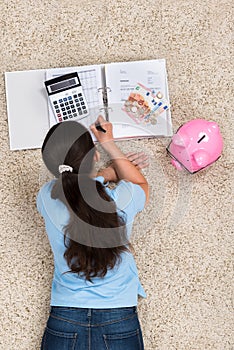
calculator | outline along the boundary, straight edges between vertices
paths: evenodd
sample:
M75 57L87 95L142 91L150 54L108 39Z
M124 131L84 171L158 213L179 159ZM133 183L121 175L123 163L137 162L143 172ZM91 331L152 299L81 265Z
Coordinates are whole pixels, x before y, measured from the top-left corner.
M80 80L78 76L77 72L67 74L45 81L45 85L49 98L55 117L57 122L61 122L69 120L81 119L85 117L89 114L87 102L82 88Z

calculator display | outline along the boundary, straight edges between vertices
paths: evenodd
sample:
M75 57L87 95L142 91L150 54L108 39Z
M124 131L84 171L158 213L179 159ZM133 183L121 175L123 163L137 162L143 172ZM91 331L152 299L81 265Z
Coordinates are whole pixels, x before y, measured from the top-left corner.
M54 92L65 88L69 88L77 84L77 83L76 79L71 79L67 80L51 85L50 84L50 88L51 92Z

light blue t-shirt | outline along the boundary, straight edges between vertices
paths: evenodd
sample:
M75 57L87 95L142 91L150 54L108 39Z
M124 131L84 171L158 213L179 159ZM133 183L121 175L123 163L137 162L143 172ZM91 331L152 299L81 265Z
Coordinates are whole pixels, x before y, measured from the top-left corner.
M69 217L69 213L65 205L58 199L51 199L51 190L56 180L52 180L44 185L40 190L37 197L37 206L39 213L43 216L48 236L54 257L54 274L52 283L51 298L51 306L60 306L90 308L112 308L137 306L138 294L143 297L146 297L144 290L139 280L138 273L134 258L132 254L128 252L121 253L122 261L112 269L108 271L104 278L96 277L90 282L74 273L62 274L70 269L63 255L65 251L63 227L68 223ZM128 238L130 238L133 220L136 214L144 208L146 198L143 189L138 185L121 180L113 190L104 185L107 193L115 202L118 210L123 210L126 214L125 218ZM100 176L95 179L104 184L104 178Z

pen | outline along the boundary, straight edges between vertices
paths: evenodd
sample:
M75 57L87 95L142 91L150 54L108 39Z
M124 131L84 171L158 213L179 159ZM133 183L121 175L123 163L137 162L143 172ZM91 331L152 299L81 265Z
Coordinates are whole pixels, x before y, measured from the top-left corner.
M106 133L106 130L102 128L102 126L98 123L96 124L95 125L96 129L99 131Z

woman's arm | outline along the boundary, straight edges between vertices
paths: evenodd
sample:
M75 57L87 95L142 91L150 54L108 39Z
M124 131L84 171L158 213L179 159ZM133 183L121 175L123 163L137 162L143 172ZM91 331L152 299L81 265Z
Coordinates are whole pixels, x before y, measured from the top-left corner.
M126 154L125 155L129 161L130 160L135 166L138 170L145 168L149 166L148 160L148 156L143 152L130 152ZM102 176L105 178L105 182L109 182L107 181L113 182L117 182L120 180L115 170L114 165L112 162L109 166L99 171L98 172L96 176Z
M104 179L105 184L107 182L115 182L115 183L119 181L119 180L114 168L111 165L106 168L102 169L99 171L97 173L95 177L101 176L104 177L105 181Z
M131 182L137 184L142 187L146 195L146 202L149 198L149 190L148 183L145 177L141 173L138 169L128 158L117 146L113 140L112 125L111 123L106 121L102 116L99 116L97 121L106 132L98 131L95 126L95 123L90 126L91 131L92 131L97 139L100 143L103 148L109 155L112 161L113 167L117 175L119 180L123 179Z

